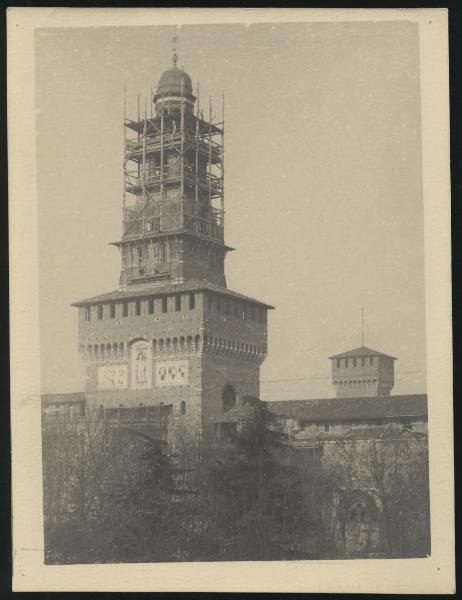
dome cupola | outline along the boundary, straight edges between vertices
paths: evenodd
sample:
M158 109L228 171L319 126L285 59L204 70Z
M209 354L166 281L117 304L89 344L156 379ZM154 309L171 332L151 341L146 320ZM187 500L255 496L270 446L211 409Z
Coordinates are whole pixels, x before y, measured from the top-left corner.
M186 72L174 65L171 69L166 70L161 76L158 83L157 92L153 99L155 103L160 96L181 96L182 92L185 97L192 97L192 84L190 76Z
M185 102L185 107L187 111L191 111L196 99L193 93L191 77L181 68L177 66L178 58L175 47L173 48L172 57L173 66L169 69L163 72L159 80L156 93L153 97L153 101L156 106L157 113L164 107L170 112L176 112L181 101Z

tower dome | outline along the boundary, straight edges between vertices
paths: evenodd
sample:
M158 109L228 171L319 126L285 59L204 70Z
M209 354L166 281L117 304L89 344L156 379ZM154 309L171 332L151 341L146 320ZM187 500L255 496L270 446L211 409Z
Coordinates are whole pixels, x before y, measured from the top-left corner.
M163 95L168 96L172 95L175 96L180 96L182 91L184 96L192 96L192 84L190 76L186 72L174 65L173 67L165 71L160 77L154 101L159 97Z
M156 107L156 114L159 115L162 110L166 109L168 113L178 113L180 105L184 103L186 112L191 113L196 99L193 94L191 77L177 66L178 58L175 47L177 40L176 35L173 38L174 47L172 53L172 60L173 66L169 69L163 72L159 80L156 93L152 99Z

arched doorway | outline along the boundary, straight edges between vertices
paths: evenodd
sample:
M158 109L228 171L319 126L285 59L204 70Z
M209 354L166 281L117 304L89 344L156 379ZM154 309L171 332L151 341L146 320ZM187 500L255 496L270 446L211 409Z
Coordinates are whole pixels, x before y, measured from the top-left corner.
M361 492L357 491L353 493L345 504L344 520L345 548L347 555L366 556L377 551L380 544L379 533L379 512L372 496L366 492Z

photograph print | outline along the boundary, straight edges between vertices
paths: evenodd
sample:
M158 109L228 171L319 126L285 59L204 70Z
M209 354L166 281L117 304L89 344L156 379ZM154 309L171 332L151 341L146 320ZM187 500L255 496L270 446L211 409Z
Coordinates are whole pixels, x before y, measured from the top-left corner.
M43 508L45 564L144 563L421 558L431 556L428 442L428 404L439 399L427 398L419 24L404 20L91 27L37 27L35 34Z

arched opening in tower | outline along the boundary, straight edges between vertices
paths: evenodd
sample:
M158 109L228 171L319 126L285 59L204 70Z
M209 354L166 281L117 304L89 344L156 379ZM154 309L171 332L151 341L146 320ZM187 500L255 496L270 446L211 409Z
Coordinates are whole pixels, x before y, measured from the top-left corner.
M236 395L235 388L231 385L226 385L223 391L222 397L223 405L223 412L227 412L236 405Z

